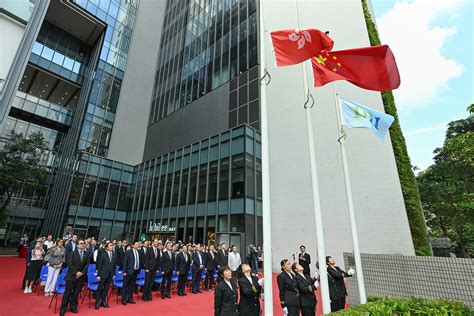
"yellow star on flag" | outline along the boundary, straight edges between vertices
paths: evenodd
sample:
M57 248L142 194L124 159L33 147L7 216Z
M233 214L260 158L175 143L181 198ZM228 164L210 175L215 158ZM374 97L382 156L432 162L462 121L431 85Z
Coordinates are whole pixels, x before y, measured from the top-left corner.
M325 58L321 55L317 56L319 57L315 57L315 60L320 64L326 65L325 63L327 59L328 58Z

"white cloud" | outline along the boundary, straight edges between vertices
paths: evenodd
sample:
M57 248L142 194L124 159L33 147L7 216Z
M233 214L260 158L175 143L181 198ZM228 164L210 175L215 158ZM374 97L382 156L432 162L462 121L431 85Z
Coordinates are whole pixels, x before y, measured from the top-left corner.
M447 128L447 122L443 123L441 123L430 127L422 128L415 129L404 133L404 135L405 137L409 137L426 134L432 134L433 132L437 132L446 130Z
M392 9L385 15L376 20L382 43L387 44L391 47L396 58L401 78L401 85L394 93L397 101L397 105L401 110L425 105L439 96L442 91L448 88L449 81L463 73L463 65L449 57L449 53L442 54L441 50L449 37L453 36L457 31L454 26L445 26L435 25L441 21L446 25L446 21L455 21L458 16L464 2L460 0L415 0L409 2L405 0L397 0Z

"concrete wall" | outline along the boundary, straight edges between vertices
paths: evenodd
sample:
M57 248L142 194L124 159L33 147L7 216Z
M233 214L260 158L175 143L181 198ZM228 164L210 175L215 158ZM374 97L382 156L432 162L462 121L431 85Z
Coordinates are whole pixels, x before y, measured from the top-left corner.
M299 244L305 244L308 252L313 257L312 270L317 258L308 148L304 104L302 65L276 68L274 56L269 39L264 43L268 70L273 78L267 89L269 130L273 261L274 270L278 272L280 260L299 250ZM347 130L346 149L361 249L364 253L381 253L413 255L414 251L392 147L389 134L383 143L367 129ZM334 257L337 262L342 262L342 254L353 249L338 137L335 100L332 83L320 88L314 88L311 68L308 63L308 82L315 101L311 114L313 123L325 240L326 254ZM370 46L360 0L344 0L330 1L298 1L302 28L317 28L324 31L329 30L335 42L334 50ZM264 1L264 23L267 32L298 27L296 1ZM383 107L380 93L361 89L346 82L335 82L335 90L342 96L381 111Z
M150 126L147 131L145 150L143 156L143 160L145 161L201 140L215 135L228 129L229 89L229 83L226 83L202 97L173 113L156 123Z
M156 66L158 55L162 25L166 3L164 0L156 1L145 0L140 2L135 26L133 32L126 68L123 81L107 158L131 164L137 164L141 162L143 154L154 80Z
M466 305L474 307L474 260L461 258L422 257L380 254L362 254L361 258L367 295L402 297L416 296L431 299L443 298L463 301ZM347 279L349 304L354 305L359 304L359 293L357 285L357 275ZM354 265L353 253L344 253L344 260L346 269Z
M11 66L20 44L22 38L25 31L25 25L13 19L2 13L0 13L0 39L2 43L0 51L0 92L6 79ZM8 45L5 43L8 42Z

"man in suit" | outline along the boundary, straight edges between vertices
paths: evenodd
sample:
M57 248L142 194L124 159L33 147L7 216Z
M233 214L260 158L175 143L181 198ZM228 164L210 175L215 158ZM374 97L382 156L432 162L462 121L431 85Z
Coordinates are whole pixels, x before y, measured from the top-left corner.
M145 283L142 297L143 301L152 301L152 289L154 282L156 271L160 269L161 254L160 252L158 239L154 239L152 246L148 247L145 258L145 270L146 274L145 279Z
M217 260L215 250L213 245L209 245L209 250L206 254L206 258L205 263L204 265L207 271L206 273L205 286L206 291L211 290L213 289L214 281L214 274L217 263Z
M166 242L165 246L166 250L163 253L161 260L161 265L163 274L161 288L161 295L162 299L169 298L171 298L170 294L171 290L171 282L173 271L175 267L175 263L176 257L172 250L172 242Z
M221 243L220 245L220 249L217 254L217 267L219 268L223 267L228 266L228 252L226 248L226 244L225 243ZM218 276L218 281L222 280L220 276Z
M310 277L310 269L311 259L310 255L305 252L306 249L304 245L301 245L300 247L300 251L301 251L298 257L299 259L298 263L304 268L304 275Z
M116 263L122 270L123 268L123 258L126 251L127 246L127 242L128 241L124 240L121 245L116 247Z
M87 281L87 271L90 253L85 250L85 241L81 239L77 241L76 249L69 254L66 259L68 267L68 271L65 277L66 285L60 308L60 316L64 315L69 304L73 313L77 313L78 297L83 284Z
M75 251L77 244L77 239L78 239L77 235L73 235L70 242L69 243L66 248L66 253L69 253Z
M101 251L97 259L97 278L99 281L99 286L96 295L96 300L95 309L99 309L100 306L107 308L111 307L107 303L107 298L108 290L112 281L115 276L115 266L116 256L113 252L113 246L112 242L108 241L104 247L105 251Z
M280 303L283 311L285 315L292 316L298 316L300 311L300 303L299 294L294 274L292 272L292 265L287 259L281 260L281 268L282 272L277 276L277 281L279 292Z
M187 245L183 245L179 248L179 252L176 256L176 269L178 276L178 296L186 296L185 290L185 286L188 274L189 274L191 262L191 258L188 252Z
M204 267L205 259L204 255L201 250L201 246L200 244L196 244L195 248L195 252L193 254L193 261L191 271L192 269L192 293L194 294L201 293L201 291L199 287L201 278L202 271Z
M123 272L124 280L123 284L122 303L124 306L128 303L135 304L132 295L133 290L138 273L143 264L140 259L139 249L140 245L140 241L136 241L132 244L132 248L125 253L123 261Z

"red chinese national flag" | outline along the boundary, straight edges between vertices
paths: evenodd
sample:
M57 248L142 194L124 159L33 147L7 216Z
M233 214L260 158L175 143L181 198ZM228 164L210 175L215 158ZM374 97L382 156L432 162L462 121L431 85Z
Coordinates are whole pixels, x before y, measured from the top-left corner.
M398 88L400 84L400 77L394 56L388 45L377 46L337 51L327 52L322 52L311 59L314 76L314 86L319 87L336 80L345 80L350 82L355 85L368 90L383 91L392 90Z
M324 33L316 29L299 30L291 29L289 30L283 30L275 31L270 33L276 57L277 66L288 66L300 63L305 61L320 53L322 51L331 50L334 44L333 40Z

